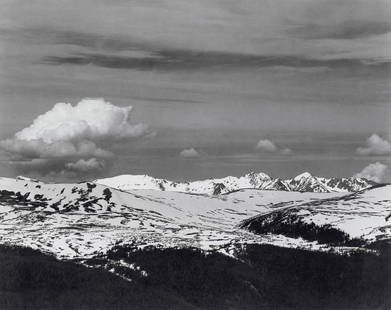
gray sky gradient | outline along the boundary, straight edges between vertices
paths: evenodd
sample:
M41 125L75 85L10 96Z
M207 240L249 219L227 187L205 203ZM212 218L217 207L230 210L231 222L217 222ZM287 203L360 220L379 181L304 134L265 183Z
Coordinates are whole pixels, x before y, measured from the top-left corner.
M37 116L50 110L58 102L76 103L86 97L102 97L118 106L133 105L132 120L149 124L157 135L115 147L117 159L108 173L147 173L163 177L181 179L243 173L249 170L261 170L284 178L307 169L320 174L353 175L371 162L380 161L390 165L390 153L375 157L358 155L355 150L365 144L368 137L375 133L387 139L391 129L391 18L391 2L387 0L261 0L200 0L196 1L168 0L129 1L77 0L1 0L0 29L0 139L10 138L18 131L30 125ZM257 141L268 138L281 149L292 149L291 155L258 153L256 149ZM11 175L33 172L17 170L8 163L8 155L0 151L0 175ZM196 158L181 158L177 155L184 149L194 148L203 155ZM54 174L53 179L62 177Z

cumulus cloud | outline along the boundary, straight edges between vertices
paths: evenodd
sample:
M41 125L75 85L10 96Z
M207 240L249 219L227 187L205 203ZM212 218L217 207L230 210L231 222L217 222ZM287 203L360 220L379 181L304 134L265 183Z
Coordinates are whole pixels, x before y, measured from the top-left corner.
M196 149L192 148L187 148L189 149L185 149L181 151L179 155L182 157L189 158L199 157L200 155L198 151Z
M364 178L377 182L382 182L386 176L386 175L388 171L388 166L382 163L378 162L374 163L372 163L367 166L360 172L355 175L355 177L359 177Z
M52 109L36 118L31 125L15 134L15 138L22 141L41 140L46 143L50 143L58 141L102 140L108 139L121 140L125 138L130 138L137 137L144 134L146 130L146 126L142 124L130 124L129 120L132 107L119 107L115 106L101 98L86 98L73 107L70 103L57 103Z
M85 98L75 105L68 103L56 103L52 109L36 118L31 125L16 133L13 138L0 141L0 148L7 151L16 167L36 169L42 166L42 162L46 162L51 169L60 171L67 170L71 171L88 172L102 170L115 155L110 149L112 145L120 141L128 141L145 135L149 133L147 125L141 124L134 124L130 122L131 106L125 107L118 107L100 98Z
M278 149L276 145L274 143L267 139L262 139L258 141L256 148L259 150L267 152L271 152L273 153L277 151Z
M105 168L104 162L99 161L95 158L91 158L87 160L81 159L76 162L72 163L72 162L66 164L66 168L67 168L72 171L83 172L88 172L102 170Z
M285 148L281 149L273 142L267 139L263 139L259 140L256 146L256 149L263 152L272 153L279 153L283 155L290 155L292 154L292 150L288 148Z
M383 138L376 134L373 134L367 139L365 147L361 147L357 148L356 153L360 155L384 155L391 154L391 137L385 138Z

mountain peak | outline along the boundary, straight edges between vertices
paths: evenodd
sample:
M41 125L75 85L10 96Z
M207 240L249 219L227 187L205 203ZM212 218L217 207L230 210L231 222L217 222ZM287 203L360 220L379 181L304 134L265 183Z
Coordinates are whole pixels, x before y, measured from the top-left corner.
M249 177L258 177L259 179L263 179L267 180L266 179L270 180L271 178L268 174L261 172L257 172L251 171L244 176Z
M229 176L224 178L200 180L189 182L173 182L169 180L162 179L158 179L145 175L124 175L116 177L96 180L95 183L101 184L123 190L144 189L149 189L207 194L220 194L246 188L251 188L263 190L297 191L304 192L355 192L374 185L374 183L362 179L358 180L339 178L321 178L312 176L309 172L302 173L291 179L272 178L268 175L262 172L250 172L241 177Z
M309 172L306 172L302 173L298 175L293 179L295 180L299 180L309 178L313 177L312 176Z

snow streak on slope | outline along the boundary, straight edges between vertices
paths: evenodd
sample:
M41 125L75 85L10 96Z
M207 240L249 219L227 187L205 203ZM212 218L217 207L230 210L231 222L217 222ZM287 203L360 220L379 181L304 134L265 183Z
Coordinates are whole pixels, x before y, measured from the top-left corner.
M239 228L239 223L248 218L259 214L321 199L330 199L336 197L343 197L343 193L309 193L254 190L243 190L221 196L212 196L174 192L165 192L153 190L135 190L131 192L124 192L93 183L69 184L50 184L22 179L14 179L0 178L0 242L29 246L53 253L60 257L85 257L104 252L113 245L119 242L136 244L140 247L151 245L166 247L195 247L225 251L225 248L234 243L267 243L285 246L310 248L314 249L327 248L316 243L277 235L258 235Z
M307 172L299 175L292 179L284 180L278 178L274 179L263 173L255 173L253 172L240 177L229 176L224 178L216 179L212 179L190 182L183 182L183 183L154 178L146 175L123 175L110 178L99 179L94 182L104 185L123 190L144 189L152 189L166 191L170 191L187 192L214 195L230 192L246 188L251 188L269 190L289 191L312 192L355 192L377 184L363 178L333 178L329 179L325 178L315 177Z

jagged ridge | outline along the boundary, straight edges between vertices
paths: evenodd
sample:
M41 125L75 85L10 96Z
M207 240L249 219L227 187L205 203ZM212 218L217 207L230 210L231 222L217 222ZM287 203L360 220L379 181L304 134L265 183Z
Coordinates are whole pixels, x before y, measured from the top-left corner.
M175 182L163 179L154 178L147 175L122 175L114 177L95 180L96 183L123 190L142 189L153 189L167 191L174 191L213 195L224 194L241 189L250 188L266 190L292 191L305 192L356 192L376 185L375 182L362 178L357 178L353 177L347 178L330 178L316 177L307 172L301 174L291 179L272 178L268 175L264 173L259 173L252 172L240 177L229 176L224 178L211 179L189 182Z

